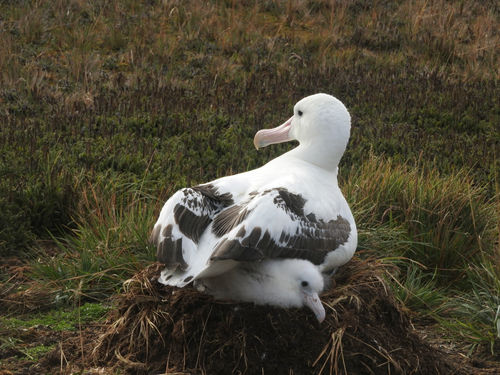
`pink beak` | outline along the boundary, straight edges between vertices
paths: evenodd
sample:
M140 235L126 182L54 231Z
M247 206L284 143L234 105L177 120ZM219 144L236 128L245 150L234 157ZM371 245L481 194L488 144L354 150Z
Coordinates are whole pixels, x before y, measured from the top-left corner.
M291 140L289 133L293 116L281 125L277 127L271 129L267 129L259 130L256 134L254 138L254 144L257 149L273 144L285 142Z
M325 319L326 313L321 301L317 293L313 293L309 294L308 293L304 293L304 305L310 308L314 313L319 323L320 323Z

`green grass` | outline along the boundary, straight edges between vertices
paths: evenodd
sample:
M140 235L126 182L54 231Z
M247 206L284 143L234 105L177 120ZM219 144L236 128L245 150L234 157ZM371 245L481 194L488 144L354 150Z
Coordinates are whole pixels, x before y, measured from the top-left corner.
M258 128L280 125L300 97L322 91L338 96L350 110L353 122L351 139L340 169L341 185L354 210L360 233L360 249L384 258L394 266L388 278L401 302L413 311L436 322L475 353L485 350L498 353L500 190L498 186L500 128L499 81L499 8L495 1L325 1L202 2L66 1L0 3L0 256L18 256L33 264L32 282L44 283L55 299L53 305L105 300L120 289L122 281L154 260L155 251L146 241L163 201L177 189L256 167L294 145L281 145L256 152L251 141Z
M412 239L399 251L394 248L394 244L389 244L392 248L384 251L397 255L409 257L431 269L440 271L436 278L441 280L446 278L449 284L454 284L464 276L462 271L468 264L480 261L485 252L492 257L498 236L498 223L497 198L489 198L484 186L477 185L464 169L451 175L443 175L435 169L430 169L423 166L416 167L372 157L368 161L352 169L345 179L344 190L352 204L361 227L375 228L385 223L393 230L398 229L403 232L406 239ZM382 226L382 230L387 231L386 226Z
M47 312L34 314L30 315L25 318L15 317L0 317L0 321L5 329L28 329L33 327L42 326L49 328L54 331L76 330L81 323L96 322L103 319L107 311L109 311L110 307L97 303L83 303L85 304L70 310L66 309L50 310Z
M433 276L422 270L421 266L414 263L409 263L399 261L402 267L406 268L406 272L397 276L391 275L391 279L396 298L403 303L406 307L412 311L419 312L424 317L430 316L432 318L443 312L445 302L447 301L446 290L438 287L435 278L436 272Z
M79 306L77 304L74 308L62 307L44 312L41 312L18 316L0 316L0 351L2 354L2 359L0 359L0 365L5 364L5 369L9 368L13 361L12 352L20 360L36 364L43 357L50 352L56 347L56 343L60 338L59 333L71 331L76 333L81 327L91 323L95 324L103 321L107 313L111 307L100 303L85 303Z
M396 297L407 307L421 316L430 318L449 329L448 334L457 335L469 345L470 350L487 347L492 356L499 342L496 311L500 305L500 250L498 241L500 217L498 193L490 199L486 186L477 185L465 169L450 175L422 166L418 168L372 156L367 161L345 173L343 184L347 199L351 202L360 232L359 249L375 253L397 266L397 272L390 272L389 280L393 287Z
M49 352L54 349L55 345L39 345L27 347L22 345L22 340L18 339L14 337L2 337L0 340L0 350L12 349L19 351L19 357L32 361L36 362L42 357ZM0 360L0 365L2 365L2 360Z
M25 349L24 353L27 358L31 360L36 361L51 351L55 348L55 345L48 345L50 346L43 345L39 345L37 346L36 346Z
M43 258L43 250L34 265L35 278L49 281L52 288L57 289L57 300L62 301L78 301L82 299L98 300L109 297L113 292L117 292L126 278L138 271L155 259L156 249L148 243L149 232L155 220L154 215L157 210L158 202L139 189L143 185L111 178L101 181L98 185L90 184L82 192L82 212L86 212L80 217L70 235L53 239L59 250L57 254L49 259Z

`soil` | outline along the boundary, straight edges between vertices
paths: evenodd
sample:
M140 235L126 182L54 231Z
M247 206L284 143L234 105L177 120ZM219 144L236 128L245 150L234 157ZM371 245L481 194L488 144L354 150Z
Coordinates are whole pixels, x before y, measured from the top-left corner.
M80 371L85 374L101 373L154 374L423 374L496 374L499 368L485 368L484 364L473 363L463 356L439 348L424 340L421 333L414 330L404 309L396 302L383 280L383 269L377 262L355 259L336 275L331 288L321 297L328 315L320 325L308 309L283 309L265 306L217 301L190 288L179 289L162 286L156 282L162 265L152 265L125 283L125 291L115 298L116 307L110 314L105 325L89 326L77 332L64 332L60 334L56 348L42 358L38 364L13 373L43 374L48 373L72 373Z

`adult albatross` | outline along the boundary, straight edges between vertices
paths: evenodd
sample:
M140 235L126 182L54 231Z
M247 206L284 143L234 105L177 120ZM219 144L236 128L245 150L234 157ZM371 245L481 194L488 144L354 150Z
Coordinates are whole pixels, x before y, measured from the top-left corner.
M297 147L254 170L217 179L205 184L179 190L167 200L152 231L151 240L157 247L157 258L166 266L158 280L163 284L181 287L193 282L197 288L218 298L288 307L309 307L320 322L325 318L325 311L318 296L324 287L324 275L328 275L353 257L357 244L357 232L354 218L337 182L338 165L347 145L350 134L350 115L341 101L328 94L315 94L302 99L294 107L293 116L277 128L257 131L253 142L257 149L273 144L293 140L300 142Z

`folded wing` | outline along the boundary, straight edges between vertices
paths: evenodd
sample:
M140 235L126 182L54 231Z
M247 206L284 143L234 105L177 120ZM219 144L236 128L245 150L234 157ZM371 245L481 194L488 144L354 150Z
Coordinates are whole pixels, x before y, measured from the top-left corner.
M247 201L224 210L216 215L213 222L212 231L221 237L211 257L212 262L229 259L239 261L258 261L268 258L295 258L306 259L317 265L321 264L329 252L333 251L348 240L351 229L348 221L340 215L327 221L321 219L317 219L313 213L305 214L304 210L305 200L301 195L292 193L284 188L275 188L258 193L250 194Z

